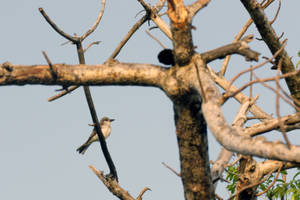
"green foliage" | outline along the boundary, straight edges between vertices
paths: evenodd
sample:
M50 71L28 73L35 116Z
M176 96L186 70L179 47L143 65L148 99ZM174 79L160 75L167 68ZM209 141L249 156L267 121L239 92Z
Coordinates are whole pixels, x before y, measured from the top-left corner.
M236 186L238 179L238 171L236 166L231 166L227 168L227 172L226 179L227 181L232 182L230 184L226 186L227 190L231 192L232 195L233 193L234 195Z
M275 183L264 195L267 199L272 200L278 199L279 200L300 200L300 171L298 171L289 182L286 182L282 179L278 178ZM226 180L230 182L226 187L228 191L232 194L236 193L235 192L236 185L238 180L238 170L237 166L231 166L227 168ZM257 192L266 191L268 188L272 183L275 177L276 173L274 173L263 183L259 185L258 190ZM281 177L287 175L287 172L288 171L284 170L280 172L281 176ZM259 198L263 199L262 197Z
M300 173L298 171L290 181L285 183L282 179L279 179L277 180L275 185L271 187L268 191L266 195L268 199L283 199L300 200L300 182L299 178L297 178Z

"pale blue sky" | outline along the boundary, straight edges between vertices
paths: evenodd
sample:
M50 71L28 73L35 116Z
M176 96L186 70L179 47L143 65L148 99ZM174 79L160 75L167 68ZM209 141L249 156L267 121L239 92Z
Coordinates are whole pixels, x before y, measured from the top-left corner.
M108 171L103 155L99 153L99 144L93 144L83 157L74 150L89 137L91 129L87 124L92 122L82 88L54 102L48 103L47 98L55 94L54 90L59 86L11 86L0 88L1 99L0 110L0 155L1 159L0 174L0 199L10 200L21 199L71 199L75 200L90 199L115 199L87 166L91 164L101 170ZM92 93L99 118L106 116L117 119L112 124L112 134L108 140L108 146L118 171L120 184L135 197L145 185L153 190L144 194L144 199L183 199L183 191L180 179L162 165L161 162L165 162L179 172L178 151L171 102L161 90L154 88L132 87L91 87ZM38 7L43 7L47 13L65 32L82 34L93 24L101 5L100 0L83 1L79 0L25 0L11 0L2 2L0 9L1 40L0 53L0 63L8 61L14 64L46 64L41 51L46 51L52 63L78 64L75 46L70 44L61 46L66 40L56 33L45 21L38 11ZM208 7L200 12L194 22L197 29L194 33L194 43L198 46L197 51L203 52L229 43L249 17L240 1L224 1L212 0ZM97 40L103 41L100 45L92 47L86 54L86 62L90 64L103 63L132 26L142 16L134 17L142 8L136 0L126 1L108 0L103 18L97 30L86 40L85 45ZM128 43L117 58L122 62L158 63L156 56L162 48L144 33L149 26L145 23ZM279 17L274 26L279 36L283 31L288 39L287 51L294 61L298 61L297 55L300 45L299 41L300 29L296 20L300 6L300 1L283 1ZM274 113L274 96L269 90L256 90L255 94L261 94L258 104L265 107L267 112ZM228 77L250 66L241 56L234 56ZM224 111L230 123L238 109L238 105L233 101L226 104ZM210 145L210 160L216 160L220 147L209 132ZM270 56L268 49L258 40L249 45L266 56ZM157 30L152 32L168 47L172 47L171 42ZM258 74L262 76L272 76L275 72L269 70L270 65L266 65ZM291 135L291 142L299 145L298 131ZM278 1L268 10L269 16L273 18ZM282 105L281 114L293 112L288 106ZM220 68L220 61L212 63L214 69ZM225 190L220 187L217 192L224 197ZM258 34L252 26L248 33ZM246 82L245 78L236 83ZM281 135L277 133L276 137L281 139ZM152 5L157 2L149 1Z

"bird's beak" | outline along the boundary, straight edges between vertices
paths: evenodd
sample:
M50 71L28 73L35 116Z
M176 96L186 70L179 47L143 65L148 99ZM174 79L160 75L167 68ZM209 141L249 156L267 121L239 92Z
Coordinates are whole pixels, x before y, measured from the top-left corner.
M115 119L110 119L110 122L115 121Z

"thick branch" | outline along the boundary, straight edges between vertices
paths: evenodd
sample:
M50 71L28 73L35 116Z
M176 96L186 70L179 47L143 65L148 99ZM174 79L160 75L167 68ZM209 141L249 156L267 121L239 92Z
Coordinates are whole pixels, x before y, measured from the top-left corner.
M163 79L166 77L167 69L161 67L148 64L116 63L112 65L76 65L54 64L52 66L56 71L57 78L56 79L52 76L50 68L48 65L34 65L30 66L22 65L13 65L9 63L4 63L0 65L0 85L20 85L31 84L54 85L131 85L148 86L161 87Z
M190 65L180 67L178 66L171 67L169 71L168 76L165 80L163 89L173 102L175 115L176 133L179 147L181 171L180 173L184 188L185 199L189 200L196 199L214 199L214 191L212 181L210 174L208 152L207 133L206 124L201 111L201 97L198 92L190 88L190 78L193 83L199 84L195 71L196 70L194 65L190 64Z
M174 105L175 117L176 131L180 154L181 176L184 187L185 198L186 200L199 199L214 199L214 191L211 176L210 176L208 151L207 130L205 121L201 112L201 102L199 94L195 93L196 94L187 94L181 97L181 101Z
M243 133L243 135L255 136L263 133L268 132L272 130L277 129L280 127L280 123L279 119L272 119L270 120L266 120L263 122L256 124L251 125L250 127L244 128ZM300 123L300 118L299 113L295 113L297 114L288 115L288 116L281 117L281 119L284 123L285 124L284 129L285 127L286 131L290 131L294 129L292 128L297 128L292 126ZM290 127L289 125L291 125L291 129Z
M262 38L268 46L271 51L273 54L279 50L282 44L280 43L279 39L274 30L270 24L260 4L255 0L241 0L241 1L249 13L254 22L255 23L257 28L260 33ZM288 77L285 79L292 95L292 96L298 100L300 100L300 76L298 75L293 75L295 76ZM281 58L282 60L282 73L287 73L292 72L296 69L295 68L290 58L285 50L283 50L276 59L277 63L278 63Z
M222 148L221 153L220 153L218 158L213 164L211 171L213 179L213 181L217 180L217 178L221 177L222 174L226 165L229 161L231 158L233 154L233 152L229 151L224 148ZM247 116L246 118L249 109L254 102L250 102L250 100L244 102L240 108L232 124L233 124L233 127L240 128L242 128L245 123L247 119ZM216 182L215 185L216 187Z
M253 22L254 21L250 18L245 24L236 36L235 35L233 43L234 42L235 42L239 41ZM222 65L220 72L220 74L224 76L225 73L230 59L230 56L226 56L226 57ZM264 9L270 5L274 0L270 0L272 1L268 1L263 5L263 9ZM262 4L265 2L263 1L261 4Z
M219 104L219 100L221 96L218 89L215 84L208 72L204 67L200 67L201 79L201 83L203 84L204 94L201 94L206 96L207 101L202 104L202 110L208 126L216 138L226 149L246 155L253 155L265 158L276 160L288 161L295 162L300 162L300 146L293 146L289 149L285 144L269 142L265 141L260 138L252 138L243 136L230 126L228 125L222 112L221 107ZM198 59L194 62L201 62L197 65L204 66L200 59Z
M170 19L171 23L172 40L174 49L173 51L174 55L175 63L181 66L187 65L190 61L194 53L194 48L192 38L192 32L191 34L192 24L191 26L192 17L189 15L187 10L183 2L183 0L168 0L168 15Z
M223 59L225 56L233 54L239 54L245 57L247 61L258 61L258 56L261 54L248 48L248 46L245 42L241 41L240 41L238 42L237 42L227 45L224 46L201 54L202 59L207 63L208 63L216 59Z
M267 175L270 172L276 170L283 164L282 169L290 169L296 167L300 167L300 165L295 163L287 162L283 162L271 160L267 160L261 163L260 164L261 171L263 172L263 175Z
M141 25L149 18L148 13L146 13L146 15L139 20L129 31L123 39L116 48L112 54L107 60L107 63L109 60L109 62L113 60L119 53L123 47L127 42L130 38ZM105 1L106 0L102 0L102 7L99 13L96 21L94 24L86 34L82 36L80 37L82 41L85 37L85 36L88 32L89 35L91 31L95 31L94 30L98 25L102 17L104 11ZM48 101L52 101L65 95L74 90L78 88L80 86L71 86L68 90L64 90L62 91L58 94L54 96L49 98ZM154 10L155 10L155 13L159 11L163 6L163 5L166 0L160 0L153 9ZM153 18L152 16L154 16L154 12L151 14L151 18ZM158 16L155 18L159 18Z

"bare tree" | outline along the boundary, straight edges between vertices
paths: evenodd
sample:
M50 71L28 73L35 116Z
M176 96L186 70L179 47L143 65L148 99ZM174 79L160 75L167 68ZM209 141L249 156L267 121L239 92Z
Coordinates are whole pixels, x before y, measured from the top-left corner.
M162 90L173 103L176 132L179 150L181 172L176 174L181 178L184 189L185 199L216 199L214 186L221 178L224 170L234 153L238 153L239 171L239 177L235 194L230 198L241 199L257 199L257 186L271 174L289 168L299 167L300 159L300 146L294 145L288 139L286 132L299 128L300 117L298 113L300 97L300 71L296 69L285 49L286 40L276 35L271 25L275 20L269 21L263 10L273 2L273 0L259 3L255 0L240 0L251 17L235 38L232 43L203 53L196 52L192 36L192 20L200 10L209 4L210 0L198 0L186 6L182 0L168 0L168 16L170 20L170 27L161 18L160 13L166 1L160 0L155 6L151 7L142 0L137 0L144 8L145 14L129 31L105 63L96 65L85 65L84 53L93 43L84 49L82 43L97 27L103 15L106 1L102 0L102 7L94 24L88 31L81 36L73 36L66 33L54 23L42 8L39 9L44 18L56 32L71 42L75 44L79 61L79 65L53 64L44 51L48 65L36 65L30 66L16 65L6 62L0 65L0 85L22 85L26 84L59 85L63 87L59 94L48 100L52 101L83 85L90 111L100 142L102 150L110 170L109 174L105 175L94 167L90 167L104 184L113 194L121 199L142 199L142 195L150 188L145 187L136 198L131 195L118 184L118 176L113 160L110 155L100 128L99 122L88 85L132 85L156 87ZM173 43L173 49L161 57L162 60L167 60L166 64L173 64L169 67L147 64L123 63L115 59L122 48L139 27L149 20L153 21L156 25ZM231 81L225 78L231 54L238 54L245 57L246 61L258 61L260 53L249 48L248 43L252 41L255 36L249 35L243 37L247 29L254 22L261 37L270 50L273 56L239 73ZM243 90L258 83L269 88L276 94L276 117L272 116L256 105L257 97L243 95ZM208 154L207 125L220 144L224 147L217 160L210 166ZM232 125L227 123L221 108L224 103L233 97L242 105ZM255 70L268 63L272 63L277 71L277 75L273 77L262 79L256 76ZM277 129L282 132L284 141L270 142L260 135ZM280 116L280 108L279 99L282 99L294 107L295 113L285 116ZM233 82L244 73L250 73L252 78L246 85L236 87ZM224 58L224 63L217 74L208 64L212 61ZM290 95L279 84L279 79L285 79ZM254 160L251 156L257 156L268 160L261 162ZM247 122L254 118L262 121L251 125ZM274 82L277 86L273 88L265 82ZM225 90L224 94L220 93L219 88ZM253 116L249 117L249 111Z

